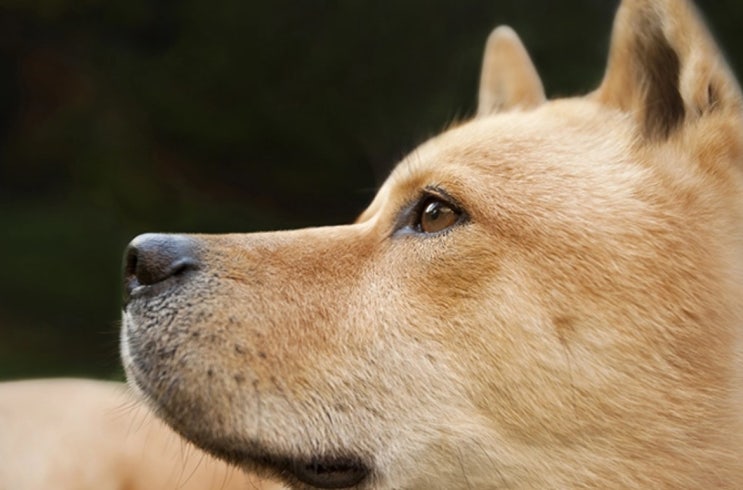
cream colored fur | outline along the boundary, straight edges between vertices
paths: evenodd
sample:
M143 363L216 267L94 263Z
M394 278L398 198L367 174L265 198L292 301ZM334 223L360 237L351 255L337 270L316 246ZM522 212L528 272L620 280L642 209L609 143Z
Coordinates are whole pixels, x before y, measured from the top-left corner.
M158 420L120 383L70 379L0 382L0 490L279 490L280 486L259 481L205 454L180 438Z
M190 236L200 263L192 273L138 289L123 314L122 353L131 383L146 394L166 421L197 445L250 469L279 474L298 489L313 488L287 461L311 461L319 455L354 456L370 470L354 489L743 488L743 417L741 349L743 318L743 113L738 86L692 7L683 0L624 0L617 17L605 80L596 91L584 97L545 101L541 82L518 38L508 28L494 31L484 61L478 116L426 142L400 162L367 210L352 225L271 233ZM461 213L461 220L434 234L421 230L419 204L437 198Z

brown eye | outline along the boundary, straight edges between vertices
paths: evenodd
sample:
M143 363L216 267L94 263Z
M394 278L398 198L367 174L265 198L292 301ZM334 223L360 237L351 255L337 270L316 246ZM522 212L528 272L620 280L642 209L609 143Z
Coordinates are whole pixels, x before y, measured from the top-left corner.
M456 209L447 203L439 199L432 198L428 202L424 203L420 216L419 225L419 230L424 233L436 233L444 230L454 225L459 219L461 213Z

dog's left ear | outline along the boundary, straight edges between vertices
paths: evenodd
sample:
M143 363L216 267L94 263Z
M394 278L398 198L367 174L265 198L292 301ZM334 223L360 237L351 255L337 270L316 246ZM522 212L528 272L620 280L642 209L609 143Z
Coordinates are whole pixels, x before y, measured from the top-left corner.
M693 6L686 0L622 0L615 21L607 71L600 87L594 95L598 101L631 113L637 118L647 138L664 140L678 128L713 112L722 111L741 113L743 106L740 90L721 54Z
M525 109L536 107L546 101L543 86L539 76L525 48L516 33L510 28L506 26L500 26L491 33L487 41L482 67L478 99L477 118L503 111L520 108Z

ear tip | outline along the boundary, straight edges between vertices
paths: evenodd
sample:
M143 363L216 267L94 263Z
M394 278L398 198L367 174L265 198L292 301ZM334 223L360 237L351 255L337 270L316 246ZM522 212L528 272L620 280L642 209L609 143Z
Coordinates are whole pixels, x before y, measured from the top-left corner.
M489 45L500 44L504 42L512 43L513 42L519 42L520 44L520 39L514 29L507 25L501 25L493 29L488 37L487 44Z
M516 33L511 27L503 25L494 29L489 36L486 45L483 61L479 92L478 115L482 116L514 108L529 108L536 107L546 99L541 81L525 47Z

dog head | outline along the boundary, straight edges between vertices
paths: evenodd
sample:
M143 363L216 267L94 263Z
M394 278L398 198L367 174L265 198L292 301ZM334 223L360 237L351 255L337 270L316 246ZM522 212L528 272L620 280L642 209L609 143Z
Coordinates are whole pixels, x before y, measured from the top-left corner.
M495 29L486 46L476 117L424 143L397 166L367 210L352 225L269 233L222 235L143 235L132 241L126 256L122 356L131 383L145 394L162 417L193 443L241 466L277 476L298 488L435 488L702 487L743 484L739 463L742 444L739 352L743 289L743 114L738 86L692 7L679 0L625 0L617 15L606 76L598 89L584 97L546 101L540 80L517 36L508 28Z

